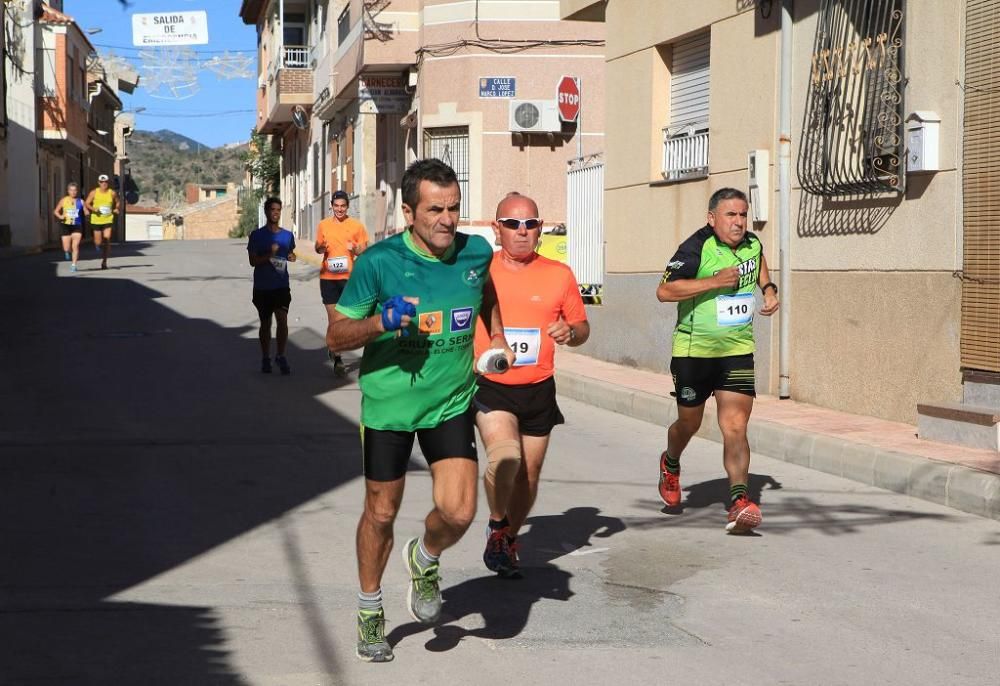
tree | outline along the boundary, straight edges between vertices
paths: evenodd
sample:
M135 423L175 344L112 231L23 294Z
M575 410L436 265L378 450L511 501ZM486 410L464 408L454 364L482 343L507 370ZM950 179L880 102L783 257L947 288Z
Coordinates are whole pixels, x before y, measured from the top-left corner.
M272 146L270 137L251 130L251 137L247 150L240 155L245 169L251 174L252 193L257 202L266 195L276 193L280 183L280 155Z
M254 196L253 192L245 192L240 199L240 205L237 225L228 233L231 238L240 238L248 236L252 231L258 228L258 215L260 198Z

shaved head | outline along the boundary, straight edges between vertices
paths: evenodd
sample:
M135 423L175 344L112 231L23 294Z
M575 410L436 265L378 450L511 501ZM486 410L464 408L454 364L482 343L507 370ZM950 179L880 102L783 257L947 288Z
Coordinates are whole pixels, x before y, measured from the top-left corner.
M525 218L539 216L537 203L531 198L516 192L510 192L500 202L497 207L496 214L496 218L513 217ZM516 210L521 210L520 214Z

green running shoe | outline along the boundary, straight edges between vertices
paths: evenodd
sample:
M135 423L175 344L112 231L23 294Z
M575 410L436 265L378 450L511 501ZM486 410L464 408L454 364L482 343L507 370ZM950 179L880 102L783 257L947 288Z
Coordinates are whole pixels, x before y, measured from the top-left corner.
M434 563L425 568L421 569L415 560L418 543L418 537L413 537L407 541L403 549L403 559L411 580L407 593L407 607L410 614L416 621L425 624L430 624L438 621L441 615L442 597L439 585L439 563Z
M359 610L357 619L358 631L358 640L356 653L359 659L368 662L387 662L392 661L394 657L392 647L386 642L384 629L385 625L384 610L373 611Z

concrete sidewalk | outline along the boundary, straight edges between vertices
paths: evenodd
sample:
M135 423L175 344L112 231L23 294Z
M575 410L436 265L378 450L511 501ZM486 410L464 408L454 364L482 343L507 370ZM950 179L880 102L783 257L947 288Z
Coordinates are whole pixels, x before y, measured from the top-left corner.
M1000 453L917 439L915 426L831 410L791 400L779 400L772 396L759 396L755 403L748 434L751 451L867 484L927 500L966 512L1000 520ZM671 376L622 366L560 350L556 364L556 378L560 394L606 409L666 427L676 418L676 403L670 393L673 389ZM699 436L721 443L721 437L715 418L714 398L709 400ZM656 456L649 456L651 476Z

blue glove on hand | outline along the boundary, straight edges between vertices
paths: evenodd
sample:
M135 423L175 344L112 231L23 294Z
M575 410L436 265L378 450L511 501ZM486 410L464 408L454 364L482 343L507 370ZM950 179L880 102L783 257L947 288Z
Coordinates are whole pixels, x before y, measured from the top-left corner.
M416 309L414 304L404 300L402 296L397 295L385 301L382 305L381 320L383 328L387 331L394 331L402 328L402 317L405 315L412 317L416 317ZM407 335L407 331L404 328L403 335Z

